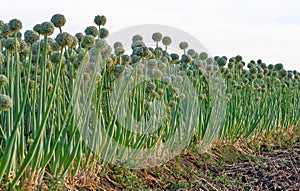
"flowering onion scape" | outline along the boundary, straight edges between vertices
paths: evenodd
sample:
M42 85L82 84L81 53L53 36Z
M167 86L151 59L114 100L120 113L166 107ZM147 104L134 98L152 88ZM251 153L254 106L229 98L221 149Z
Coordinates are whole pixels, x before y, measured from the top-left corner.
M156 47L147 47L143 41L143 37L139 35L132 37L132 53L128 56L121 42L117 42L112 46L108 45L105 39L109 36L109 31L103 27L106 23L106 16L97 15L94 19L95 26L87 26L83 32L72 35L62 30L67 20L62 14L55 14L50 21L38 24L31 30L27 30L22 34L22 22L16 18L6 23L0 21L0 151L0 184L9 184L12 189L34 174L39 181L47 173L54 177L61 177L74 175L86 166L91 159L100 161L103 165L107 165L104 160L99 159L95 153L102 153L101 156L112 156L105 146L105 140L96 140L97 136L89 143L84 141L83 136L90 136L96 132L89 131L82 133L84 124L93 124L102 128L121 144L137 149L152 148L168 140L179 126L177 122L183 102L188 99L187 92L182 92L177 86L187 80L191 81L197 94L196 100L199 104L199 122L193 133L192 145L204 142L205 134L211 133L207 128L211 110L211 89L208 74L218 73L222 76L220 88L225 92L217 97L225 101L226 112L222 113L224 120L218 134L218 139L233 142L243 139L254 139L259 135L283 131L298 124L300 119L300 73L295 70L285 70L283 64L267 64L260 60L246 64L240 55L229 58L223 56L209 57L208 53L188 48L190 43L182 41L178 46L182 53L169 52L168 48L172 43L172 38L159 32L151 34ZM129 93L124 96L128 102L130 114L138 120L148 120L157 100L162 101L166 107L164 123L147 137L123 129L114 117L117 107L111 107L110 101L111 88L117 85L115 79L122 75L129 83L134 80L133 72L137 77L147 74L150 78L137 86ZM179 72L174 75L167 75L172 68ZM56 37L51 36L58 29ZM92 113L94 118L87 117Z

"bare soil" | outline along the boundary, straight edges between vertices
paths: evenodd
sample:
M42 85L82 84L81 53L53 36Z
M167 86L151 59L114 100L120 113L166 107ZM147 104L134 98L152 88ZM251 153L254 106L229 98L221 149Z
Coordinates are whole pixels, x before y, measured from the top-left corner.
M285 190L296 191L300 190L300 140L288 148L275 147L270 150L262 146L258 152L247 152L247 149L226 145L220 149L216 148L205 154L196 154L193 152L186 152L176 158L161 166L149 169L133 170L124 169L117 167L104 168L93 178L85 179L85 184L82 180L83 175L75 177L72 181L65 181L66 188L69 190L203 190L205 191L212 190Z

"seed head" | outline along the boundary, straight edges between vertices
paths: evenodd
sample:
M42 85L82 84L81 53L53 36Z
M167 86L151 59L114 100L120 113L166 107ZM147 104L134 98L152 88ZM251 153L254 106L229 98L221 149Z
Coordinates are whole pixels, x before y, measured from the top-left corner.
M213 65L207 65L206 68L207 72L212 73L213 71Z
M11 98L9 96L2 94L0 94L0 111L4 110L3 111L9 110L12 106L13 104Z
M256 75L258 79L262 79L264 75L261 73L259 73Z
M201 52L199 56L199 59L202 60L207 60L208 58L208 54L205 52Z
M54 25L55 27L60 28L64 26L66 22L66 19L64 15L60 14L56 14L52 16L51 21Z
M104 39L97 39L96 42L96 48L101 51L105 51L105 49L106 49L108 45Z
M268 64L268 69L270 70L274 70L275 69L274 65L270 64L269 66Z
M100 25L104 26L106 24L106 20L107 20L105 16L103 15L99 16L101 15L97 15L96 17L95 15L94 22L97 26L102 26Z
M293 70L293 74L296 75L297 75L297 70Z
M215 62L213 58L210 57L206 59L206 64L209 65L213 65Z
M11 35L12 33L12 31L10 29L9 24L6 23L2 25L1 30L1 35L6 38L7 37Z
M153 69L157 68L157 64L158 66L157 61L156 59L150 59L149 61L148 59L147 66L149 69Z
M133 50L133 54L139 56L139 57L143 57L145 53L143 47L134 47Z
M109 35L109 31L107 29L103 28L101 28L100 31L100 35L98 36L102 39L107 38Z
M273 77L277 77L278 76L278 72L277 71L273 71L272 74Z
M175 80L177 84L182 84L184 79L183 78L181 75L177 75L179 76L176 76Z
M158 69L153 69L152 72L152 76L153 78L158 80L162 78L163 77L163 73Z
M278 71L283 69L283 64L279 63L275 65L275 70L277 70Z
M264 70L263 68L263 73L264 75L268 75L269 73L269 69L265 68Z
M6 86L8 83L8 79L5 75L1 74L0 77L0 88L2 86Z
M217 59L217 64L222 67L226 65L227 60L223 57L219 57L221 58Z
M286 70L282 69L280 70L279 70L278 74L279 72L279 77L283 78L287 76L287 74Z
M152 37L153 41L158 42L162 40L162 34L158 32L154 32L156 33L153 33Z
M288 71L287 76L287 77L291 79L292 77L293 79L293 75L292 71Z
M192 59L189 55L183 54L181 60L183 63L188 64L192 61Z
M15 44L15 39L10 37L11 38L4 39L3 43L3 47L4 46L6 50L10 51L14 51L18 49L19 49L20 46L18 40Z
M187 54L191 56L193 58L195 58L196 52L194 49L189 49L187 52Z
M162 82L166 85L168 86L169 85L172 83L172 79L170 77L166 76L165 75L162 79Z
M87 36L84 36L82 43L83 48L89 48L93 46L94 46L95 42L94 36L90 35L85 35Z
M175 53L171 53L173 54L170 54L172 61L175 61L179 59L179 55Z
M113 46L114 46L114 50L115 49L118 47L122 47L123 49L123 44L120 42L115 42Z
M150 83L147 83L146 88L146 92L150 92L156 89L156 85L152 82L148 82Z
M50 56L50 61L55 64L58 64L60 61L60 53L56 52L54 53Z
M137 34L138 35L134 35L132 38L132 42L134 42L138 40L143 41L143 37Z
M31 45L39 40L39 36L38 33L32 30L27 30L24 34L24 39L27 44Z
M246 65L248 66L247 67L250 69L255 67L255 64L251 63L250 63Z
M72 35L68 34L70 33L64 32L63 33L59 33L55 39L56 43L60 46L63 47L67 47L65 46L71 47L73 43L73 39Z
M145 45L143 41L141 40L137 40L133 42L131 46L132 48L139 47L145 47Z
M162 38L162 41L163 45L168 46L172 43L172 41L170 37L168 36L166 36Z
M166 71L167 67L167 64L161 61L160 61L158 65L158 68L162 71Z
M125 66L123 65L118 65L116 66L115 67L115 72L118 74L120 74L124 72L125 68Z
M229 62L228 64L228 68L231 69L233 69L235 65L234 64L233 62Z
M115 48L115 53L118 57L119 56L123 55L125 51L123 47L121 46L119 46Z
M188 43L186 42L180 42L179 46L180 48L180 49L184 50L188 48Z
M41 24L37 24L33 27L33 31L38 32L36 33L41 34Z
M86 35L91 35L95 37L98 35L98 31L97 27L93 26L89 26L84 30L86 31L84 31Z
M134 64L138 62L139 62L140 59L139 58L137 55L132 54L131 57L131 63Z
M249 83L249 82L248 78L244 78L243 81L243 82L245 85Z
M131 61L131 57L127 55L123 55L122 58L122 63L126 65L130 63Z
M81 33L78 33L74 36L77 38L78 42L78 43L82 43L82 41L84 37L85 36Z
M10 31L14 33L15 32L17 32L21 30L22 28L22 22L20 20L16 19L13 19L9 21L9 25Z
M40 26L40 34L49 36L53 34L54 30L54 25L50 22L43 22Z
M242 86L241 85L237 85L236 88L238 90L242 90Z
M242 61L242 56L238 55L235 57L235 59L237 63L241 61Z
M267 67L267 65L265 63L259 63L259 61L262 62L260 61L262 60L258 60L258 62L262 69L266 69Z

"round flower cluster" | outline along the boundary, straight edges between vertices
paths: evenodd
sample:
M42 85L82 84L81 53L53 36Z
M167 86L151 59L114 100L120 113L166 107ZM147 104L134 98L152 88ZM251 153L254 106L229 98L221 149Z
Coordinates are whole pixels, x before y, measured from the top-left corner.
M15 32L17 32L21 30L22 28L22 22L20 20L16 19L12 19L11 21L10 19L8 26L9 24L9 27L10 31L14 33Z
M97 15L96 17L95 15L94 22L95 24L99 26L104 26L106 24L106 20L107 20L105 16L103 15L99 16L101 15Z
M67 47L65 46L72 47L73 43L73 39L72 35L68 34L70 33L64 32L63 33L59 33L55 39L55 40L57 44L58 45L62 47Z
M0 94L0 111L5 111L10 109L13 105L11 98L9 96L2 94Z
M66 22L66 19L64 15L60 14L56 14L52 16L51 21L54 25L55 27L60 28L64 26Z

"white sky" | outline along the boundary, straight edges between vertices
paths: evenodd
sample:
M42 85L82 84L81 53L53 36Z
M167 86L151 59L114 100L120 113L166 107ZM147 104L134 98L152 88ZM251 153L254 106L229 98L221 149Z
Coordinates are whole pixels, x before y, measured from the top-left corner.
M296 0L210 0L203 1L199 0L91 0L75 0L71 1L63 0L9 0L0 0L1 5L0 19L7 23L10 19L17 18L23 20L23 29L31 29L35 24L50 20L53 14L58 13L64 14L68 20L63 30L74 34L78 32L83 32L86 26L93 25L94 16L99 14L107 16L107 23L105 27L112 33L130 26L144 24L160 24L172 26L181 29L197 38L208 50L213 55L225 55L229 57L241 54L246 62L252 59L261 59L268 64L283 63L287 69L295 69L300 70L300 1Z

